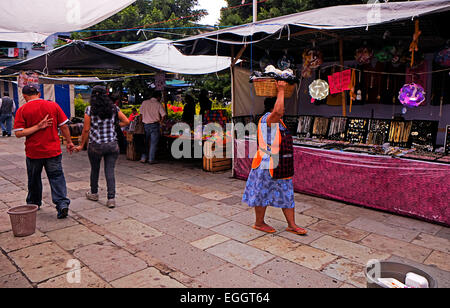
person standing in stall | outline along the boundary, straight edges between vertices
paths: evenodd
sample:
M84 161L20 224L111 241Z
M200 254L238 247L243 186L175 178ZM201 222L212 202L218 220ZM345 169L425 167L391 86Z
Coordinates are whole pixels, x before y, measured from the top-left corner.
M6 137L11 137L12 129L12 123L13 115L16 110L16 106L14 100L8 96L8 93L4 93L4 95L0 100L0 124L2 131L2 135L3 137L8 136Z
M208 112L212 110L212 102L209 97L208 92L207 90L203 89L200 94L199 98L200 106L200 114L202 117L204 116L206 112Z
M164 120L167 115L162 104L161 105L162 93L159 91L154 91L152 98L143 102L140 111L144 125L145 131L145 153L143 153L141 159L141 163L156 164L156 155L158 144L160 139L161 131L160 133L161 124Z
M267 206L271 206L282 209L288 224L286 231L299 235L304 235L308 232L295 224L295 207L293 183L292 178L294 174L293 153L293 140L282 119L284 115L285 107L285 92L286 82L282 81L277 81L278 93L277 98L267 98L265 101L265 114L261 119L258 126L258 150L252 164L252 169L249 176L243 196L243 202L254 208L256 218L253 228L268 233L276 233L275 229L265 223L265 215Z
M99 201L98 190L98 185L100 168L102 157L105 162L105 174L107 185L107 208L114 208L116 205L115 165L119 155L119 148L115 126L119 123L122 128L130 124L127 118L107 95L106 88L102 86L95 86L91 94L90 105L86 108L84 120L84 124L81 144L75 148L76 153L82 151L89 139L88 153L91 169L90 183L91 191L86 193L86 199L93 201Z

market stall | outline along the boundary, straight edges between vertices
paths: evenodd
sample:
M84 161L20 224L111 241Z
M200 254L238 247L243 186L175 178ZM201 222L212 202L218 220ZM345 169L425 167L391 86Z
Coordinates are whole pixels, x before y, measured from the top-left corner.
M294 187L296 191L450 225L448 190L450 183L450 169L448 152L444 146L446 126L450 124L450 52L448 26L450 2L438 0L330 7L281 17L200 35L178 41L184 44L183 51L190 54L209 54L228 55L244 61L242 65L233 65L233 120L235 124L256 124L262 114L264 97L259 97L255 80L272 78L283 80L287 68L299 78L295 92L286 102L285 122L295 136L295 172ZM247 179L256 145L256 138L250 131L234 140L234 175L242 179ZM247 146L254 150L245 152Z

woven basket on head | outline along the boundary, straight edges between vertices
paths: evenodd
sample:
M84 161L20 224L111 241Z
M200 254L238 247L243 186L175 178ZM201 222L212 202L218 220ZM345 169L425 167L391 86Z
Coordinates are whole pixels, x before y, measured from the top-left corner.
M263 78L259 79L255 79L253 82L256 94L256 96L265 97L276 97L278 93L276 81L275 79ZM296 86L295 84L288 84L285 89L285 98L291 98L295 90Z

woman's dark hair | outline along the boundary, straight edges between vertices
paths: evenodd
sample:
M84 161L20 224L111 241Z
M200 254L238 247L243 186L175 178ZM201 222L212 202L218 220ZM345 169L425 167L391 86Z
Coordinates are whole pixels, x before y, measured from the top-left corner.
M264 105L265 109L264 113L267 113L272 111L275 105L277 98L275 97L271 97L273 98L266 98L264 102Z
M107 92L105 87L101 86L95 86L92 92L90 101L91 109L91 116L97 116L103 120L112 118L114 114L115 110L115 106L112 100L108 97Z

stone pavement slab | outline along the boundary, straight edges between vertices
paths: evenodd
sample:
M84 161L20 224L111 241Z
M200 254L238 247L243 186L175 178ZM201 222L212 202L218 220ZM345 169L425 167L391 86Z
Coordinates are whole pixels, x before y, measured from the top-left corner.
M101 242L105 240L105 238L90 230L86 227L81 225L74 226L49 232L46 235L64 249L69 251L77 249L88 245L97 243Z
M212 254L220 258L247 270L250 270L274 258L273 255L256 248L250 246L233 240L231 240L224 243L215 246L205 251Z
M234 221L230 221L230 222L223 224L211 229L213 231L220 234L241 242L247 242L262 236L267 233L261 232L263 231L256 230L251 227L244 225Z
M375 233L386 236L392 238L408 242L411 242L419 233L419 232L391 225L364 218L359 218L346 225L354 228L363 230L368 232Z
M325 274L333 278L350 284L357 287L361 288L365 288L367 284L367 280L364 273L364 266L350 261L345 259L340 258L327 266L321 271Z
M123 220L114 222L103 225L106 230L119 238L132 245L135 245L163 235L163 233L137 221L131 218Z
M354 216L336 212L335 210L331 210L321 207L314 207L303 212L304 215L310 216L340 224L346 224L354 220Z
M200 282L212 288L241 288L245 289L250 288L279 288L279 285L276 284L259 276L231 264L226 264L211 271L204 273L195 279Z
M188 243L201 239L214 234L214 232L184 220L175 217L171 217L166 219L151 223L150 226L162 232L162 233L170 235L178 239Z
M436 236L446 239L450 241L450 228L448 227L443 227L436 235Z
M71 200L70 209L71 211L78 212L95 209L104 206L98 202L91 201L86 199L86 197L82 197L80 198L73 199Z
M438 251L434 251L425 261L424 264L437 266L439 268L445 271L446 271L450 272L450 254Z
M316 231L342 239L353 242L357 242L361 240L369 234L369 232L364 231L349 227L337 224L324 220L323 220L313 225L309 226L310 229Z
M219 234L215 234L204 238L190 243L193 246L199 249L204 250L205 250L212 247L227 241L231 239L230 238L223 236Z
M373 221L383 222L387 220L388 218L392 216L393 215L385 212L384 212L353 205L345 205L345 206L338 209L337 210L338 213L341 213L347 215L353 216L355 219L361 217L368 219L375 220Z
M46 242L51 240L41 232L37 230L33 235L25 237L15 237L12 232L0 233L0 247L7 253L25 248Z
M223 193L225 192L216 191L212 191L205 194L201 195L201 197L213 200L218 201L225 199L227 199L233 197L231 194Z
M175 217L183 219L200 214L204 211L201 210L196 208L179 202L173 201L169 201L161 203L157 204L151 206L157 209L160 211Z
M279 236L304 244L308 245L312 243L314 241L324 236L325 235L321 233L307 228L304 229L308 231L309 232L305 235L297 235L290 232L284 231L278 234ZM282 229L285 230L285 229L286 228Z
M203 211L207 211L223 217L228 218L232 216L242 212L246 210L245 209L239 208L222 203L218 201L215 201L211 200L213 201L208 201L201 203L197 203L193 205L194 207Z
M152 182L156 182L164 180L166 180L169 178L162 176L150 173L144 173L142 174L136 174L135 177L142 179L146 181Z
M391 255L387 253L380 252L374 249L369 248L365 246L351 242L346 241L326 235L311 243L311 246L318 249L323 250L332 254L343 257L350 260L363 265L367 264L368 260L374 259L383 260L389 258Z
M391 215L389 218L384 221L384 222L388 224L397 226L414 231L425 233L427 233L433 235L439 232L443 227L433 224L425 222L410 218Z
M20 272L16 272L16 273L0 277L0 289L12 288L13 289L31 288L33 287L29 282Z
M185 286L176 280L166 275L161 274L156 268L151 267L144 270L119 279L112 282L111 281L111 285L116 288L185 288Z
M307 268L289 261L279 258L277 258L258 267L252 271L257 275L275 283L281 287L286 288L338 288L342 283L319 272Z
M4 192L0 194L1 195L1 199L0 200L6 203L16 201L21 201L24 203L21 205L25 205L26 204L25 200L26 200L28 194L26 191L18 189L14 189L14 191L12 192Z
M430 235L428 234L422 233L416 237L412 242L412 244L418 245L424 247L425 247L443 252L448 253L450 254L450 240L448 239L443 238Z
M225 264L225 261L209 253L196 248L189 244L168 235L166 235L138 245L138 248L143 251L160 260L164 260L164 263L191 277L196 277L203 273L207 272L224 264Z
M8 210L9 208L6 204L0 201L0 211L3 212Z
M249 242L247 244L251 246L270 253L274 255L282 257L299 247L300 243L281 237L277 235L268 234L268 235L263 236Z
M132 255L126 251L116 246L108 244L98 245L100 244L94 244L75 250L74 256L89 267L94 272L108 282L118 279L139 271L144 269L148 266L144 261Z
M320 270L333 261L339 257L333 255L322 250L317 249L312 247L303 245L289 252L282 257L292 262L314 270Z
M42 244L26 248L10 253L9 255L14 262L33 283L37 283L67 273L70 269L67 267L68 261L73 259L73 257L57 246L53 243L44 243Z
M18 271L17 270L17 269L11 262L7 257L0 252L0 277L8 275L13 274Z
M214 214L212 213L205 212L198 215L187 218L185 220L192 223L204 228L211 228L225 223L229 221L229 220L222 217Z
M137 195L132 195L125 198L127 198L133 200L138 203L145 205L152 206L157 204L166 203L169 201L168 199L162 196L156 195L152 195L150 199L147 194L139 194Z
M105 207L100 207L102 208L98 208L91 210L82 211L78 212L79 215L87 219L95 224L100 225L122 220L127 218L129 217L125 215L120 212L116 209L109 209Z
M156 221L162 220L171 217L171 215L163 212L150 206L137 203L136 204L120 207L118 207L117 210L118 211L143 223L146 224Z
M164 196L169 199L183 204L191 206L195 206L195 205L210 201L210 199L205 198L198 195L197 195L183 191L177 191L164 195Z
M57 219L57 212L55 208L46 206L41 208L37 213L37 217L36 226L37 229L44 233L64 228L76 225L79 223L70 216L71 214L69 209L69 217L63 220Z
M372 234L362 240L361 243L363 245L377 250L409 259L418 262L422 262L431 254L432 250L419 246L398 240L382 236L376 234Z
M81 289L88 288L111 288L111 286L99 277L86 267L82 267L80 271L80 283L72 282L74 283L69 283L67 279L69 275L75 275L70 272L64 275L58 276L38 285L38 288L77 288Z

